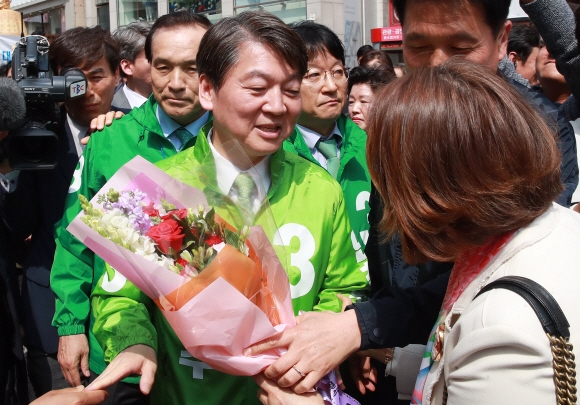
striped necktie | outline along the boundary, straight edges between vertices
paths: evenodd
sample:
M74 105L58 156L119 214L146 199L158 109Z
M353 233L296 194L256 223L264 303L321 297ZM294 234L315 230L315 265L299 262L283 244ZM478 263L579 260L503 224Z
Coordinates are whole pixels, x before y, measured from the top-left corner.
M335 137L326 140L322 140L322 138L317 142L316 147L322 154L327 160L327 170L336 180L340 164L339 158L337 156L337 143Z

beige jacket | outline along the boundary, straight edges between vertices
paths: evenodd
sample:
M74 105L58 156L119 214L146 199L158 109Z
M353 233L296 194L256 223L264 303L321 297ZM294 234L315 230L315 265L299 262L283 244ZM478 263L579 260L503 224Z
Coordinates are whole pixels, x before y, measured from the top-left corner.
M519 295L504 289L495 289L473 300L478 291L485 285L494 280L507 275L517 275L533 279L549 291L556 299L570 323L571 341L575 348L575 354L579 359L580 341L580 215L554 204L547 212L526 227L521 229L466 289L456 302L445 321L446 327L443 356L440 362L434 364L427 378L422 404L441 404L445 384L448 390L448 405L520 405L545 405L556 404L555 386L553 379L552 359L549 342L534 311Z

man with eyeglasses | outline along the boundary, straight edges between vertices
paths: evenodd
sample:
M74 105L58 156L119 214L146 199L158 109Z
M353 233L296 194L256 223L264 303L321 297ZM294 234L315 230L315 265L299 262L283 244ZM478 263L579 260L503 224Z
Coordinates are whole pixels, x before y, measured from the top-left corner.
M301 88L302 110L294 132L284 144L285 150L291 151L324 168L339 182L344 193L347 210L353 230L351 237L362 271L368 271L364 253L364 249L369 235L369 226L368 219L371 182L366 163L366 133L342 113L347 99L348 70L345 66L344 48L340 40L332 30L325 26L311 21L304 21L291 26L305 43L308 55L308 70L303 79Z

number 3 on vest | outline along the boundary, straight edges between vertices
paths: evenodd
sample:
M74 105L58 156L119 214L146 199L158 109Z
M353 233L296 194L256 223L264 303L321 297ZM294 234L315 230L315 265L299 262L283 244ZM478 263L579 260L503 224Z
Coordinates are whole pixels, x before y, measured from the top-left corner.
M314 284L315 278L315 270L310 260L314 255L316 249L314 237L308 229L302 225L294 223L290 223L284 225L280 228L274 239L274 244L289 247L293 238L297 237L299 241L299 247L298 251L290 254L290 265L300 270L300 279L296 285L290 285L292 299L301 297L309 293Z

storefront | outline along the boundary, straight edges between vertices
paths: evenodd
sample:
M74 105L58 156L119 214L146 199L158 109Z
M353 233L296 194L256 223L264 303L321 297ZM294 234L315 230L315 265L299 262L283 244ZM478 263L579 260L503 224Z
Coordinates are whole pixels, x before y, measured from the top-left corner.
M24 23L27 29L28 33L39 32L44 31L45 34L51 34L58 35L66 30L65 9L63 5L55 8L32 13L24 14Z

